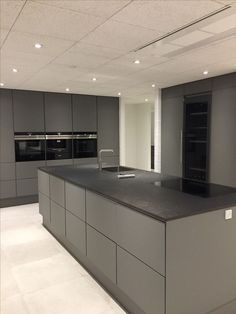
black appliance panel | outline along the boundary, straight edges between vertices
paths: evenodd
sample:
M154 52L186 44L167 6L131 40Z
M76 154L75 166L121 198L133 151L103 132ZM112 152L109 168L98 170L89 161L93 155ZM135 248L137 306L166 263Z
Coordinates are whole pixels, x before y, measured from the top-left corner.
M86 158L97 157L97 133L95 132L86 133L82 132L79 132L74 134L73 146L74 158Z
M17 132L19 133L15 133L14 137L15 141L15 158L16 162L33 161L45 160L45 137L43 133L27 133Z
M47 133L46 138L46 159L49 160L68 159L72 159L72 134L64 133Z

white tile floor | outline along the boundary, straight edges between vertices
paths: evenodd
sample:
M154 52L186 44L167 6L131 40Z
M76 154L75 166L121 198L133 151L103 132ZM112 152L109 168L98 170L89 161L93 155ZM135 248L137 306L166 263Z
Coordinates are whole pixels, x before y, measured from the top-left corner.
M41 217L38 212L38 204L27 205L5 208L0 209L1 233L1 314L93 314L126 314L82 267L52 236L41 224Z

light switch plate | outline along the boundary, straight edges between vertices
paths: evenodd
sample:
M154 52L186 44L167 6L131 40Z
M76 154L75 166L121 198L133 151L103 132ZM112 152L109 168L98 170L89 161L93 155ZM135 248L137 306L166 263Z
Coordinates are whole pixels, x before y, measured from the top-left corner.
M228 209L226 210L225 211L225 219L227 220L232 219L232 213L233 215L232 210L233 209Z

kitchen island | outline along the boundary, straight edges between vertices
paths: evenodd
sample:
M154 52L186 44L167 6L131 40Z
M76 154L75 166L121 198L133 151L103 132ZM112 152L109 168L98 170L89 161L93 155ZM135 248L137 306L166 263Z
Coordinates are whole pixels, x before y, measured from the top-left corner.
M236 314L236 189L212 185L203 191L201 186L198 195L192 195L193 187L186 187L186 183L177 178L164 176L159 174L135 169L131 171L136 177L118 180L116 172L99 171L96 166L73 166L43 167L38 171L39 189L39 206L43 219L43 224L64 246L128 312L136 314ZM185 187L187 193L182 193Z

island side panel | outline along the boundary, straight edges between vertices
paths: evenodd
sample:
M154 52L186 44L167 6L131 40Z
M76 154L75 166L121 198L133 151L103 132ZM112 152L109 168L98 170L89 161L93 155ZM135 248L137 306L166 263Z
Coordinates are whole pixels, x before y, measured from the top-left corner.
M221 306L223 314L229 314L236 313L236 305L233 310L224 305L236 299L236 207L233 207L233 218L229 220L225 220L225 210L220 210L171 221L167 223L166 230L166 314L194 314L219 313L215 310Z

